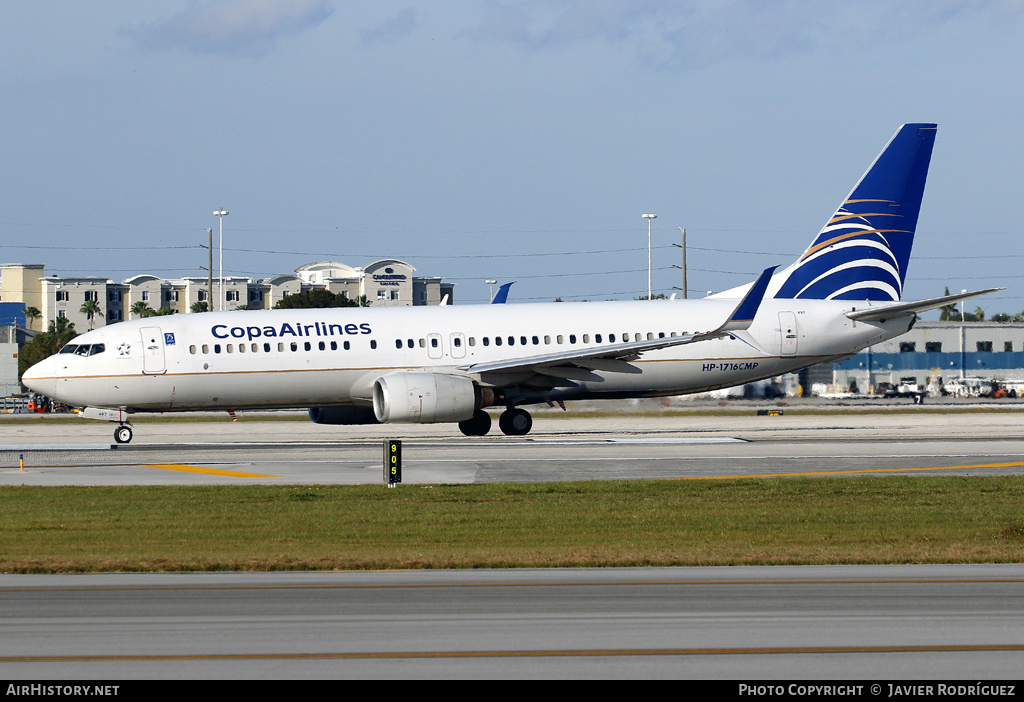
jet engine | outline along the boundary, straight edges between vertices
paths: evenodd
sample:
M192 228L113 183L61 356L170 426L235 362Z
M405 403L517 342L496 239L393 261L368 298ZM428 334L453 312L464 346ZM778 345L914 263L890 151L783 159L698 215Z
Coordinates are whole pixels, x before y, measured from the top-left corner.
M373 387L373 411L379 422L412 423L456 422L470 419L481 405L481 394L475 383L467 377L427 373L396 373L376 378Z
M309 408L309 416L313 423L331 425L354 425L379 423L372 408L352 405L342 405L338 406L314 407Z

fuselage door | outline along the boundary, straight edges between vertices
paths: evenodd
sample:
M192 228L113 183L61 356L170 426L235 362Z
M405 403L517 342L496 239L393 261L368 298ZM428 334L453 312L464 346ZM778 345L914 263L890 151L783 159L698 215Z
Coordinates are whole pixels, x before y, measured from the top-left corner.
M166 372L165 355L165 341L163 333L159 327L142 327L141 334L143 353L143 374L161 374Z
M798 349L798 335L797 318L794 312L787 311L779 312L780 332L781 336L780 347L780 352L782 356L792 356L796 354Z
M441 335L436 333L427 334L427 343L428 355L430 359L439 359L443 357L442 339Z
M450 344L451 356L454 358L461 358L465 357L466 351L465 347L466 341L463 333L459 332L455 332L450 335Z

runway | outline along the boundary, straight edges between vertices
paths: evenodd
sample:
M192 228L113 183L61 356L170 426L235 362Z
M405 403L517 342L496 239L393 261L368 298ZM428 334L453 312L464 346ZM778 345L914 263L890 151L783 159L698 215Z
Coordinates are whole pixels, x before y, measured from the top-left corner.
M47 576L0 576L0 675L9 679L390 678L662 678L834 680L985 680L1018 678L1024 650L1024 567L1015 565L846 567L595 569L316 573Z
M535 432L526 437L464 437L451 425L325 427L299 421L201 421L182 423L139 423L135 442L123 446L110 443L106 424L5 422L0 448L0 485L238 484L362 484L383 482L383 442L390 438L403 440L403 483L462 483L656 479L675 480L757 477L962 474L971 476L1024 473L1024 433L1019 412L956 414L932 413L797 415L780 417L728 416L684 418L630 417L537 420Z
M115 574L63 576L0 576L0 674L9 679L503 678L648 678L897 680L1014 679L1024 656L1024 565L882 566L311 573ZM1014 413L829 415L578 418L538 421L530 437L492 436L468 439L443 426L323 427L304 422L222 421L138 424L133 444L111 448L109 424L20 422L0 423L0 485L383 483L383 440L402 438L405 482L525 482L554 480L717 479L737 477L1020 474L1024 464L1024 431Z

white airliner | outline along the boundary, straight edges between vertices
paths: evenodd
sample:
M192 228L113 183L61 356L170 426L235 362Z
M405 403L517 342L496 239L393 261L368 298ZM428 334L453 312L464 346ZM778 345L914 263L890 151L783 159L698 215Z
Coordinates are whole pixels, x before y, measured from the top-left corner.
M82 416L117 421L116 442L131 441L130 413L308 407L312 421L324 424L413 423L456 422L466 436L486 435L492 423L486 407L504 407L498 423L504 434L525 435L533 423L523 405L578 399L650 397L702 392L772 377L818 363L838 360L911 329L919 313L994 290L986 290L907 303L900 301L936 130L935 124L903 124L802 256L785 270L768 269L753 283L700 300L648 301L216 312L147 318L110 325L78 336L59 353L31 367L22 382L36 392L83 409Z

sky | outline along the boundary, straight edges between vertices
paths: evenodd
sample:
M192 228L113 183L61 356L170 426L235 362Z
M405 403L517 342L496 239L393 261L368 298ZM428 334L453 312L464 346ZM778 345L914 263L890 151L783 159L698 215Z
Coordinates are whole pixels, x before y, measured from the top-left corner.
M143 272L165 277L205 275L207 226L217 231L216 209L224 208L224 274L263 278L323 259L361 266L383 257L406 260L422 275L454 281L457 304L487 302L490 279L514 282L510 302L628 299L647 295L647 222L640 215L652 212L653 291L670 295L681 285L681 226L686 228L689 297L744 284L769 265L787 265L806 247L899 126L908 121L940 124L903 299L997 286L1007 289L977 301L987 314L1024 311L1024 247L1014 213L1022 183L1024 94L1024 0L772 0L451 0L444 2L313 0L165 0L161 2L50 0L0 5L0 263L44 263L50 276L99 275L118 281Z

